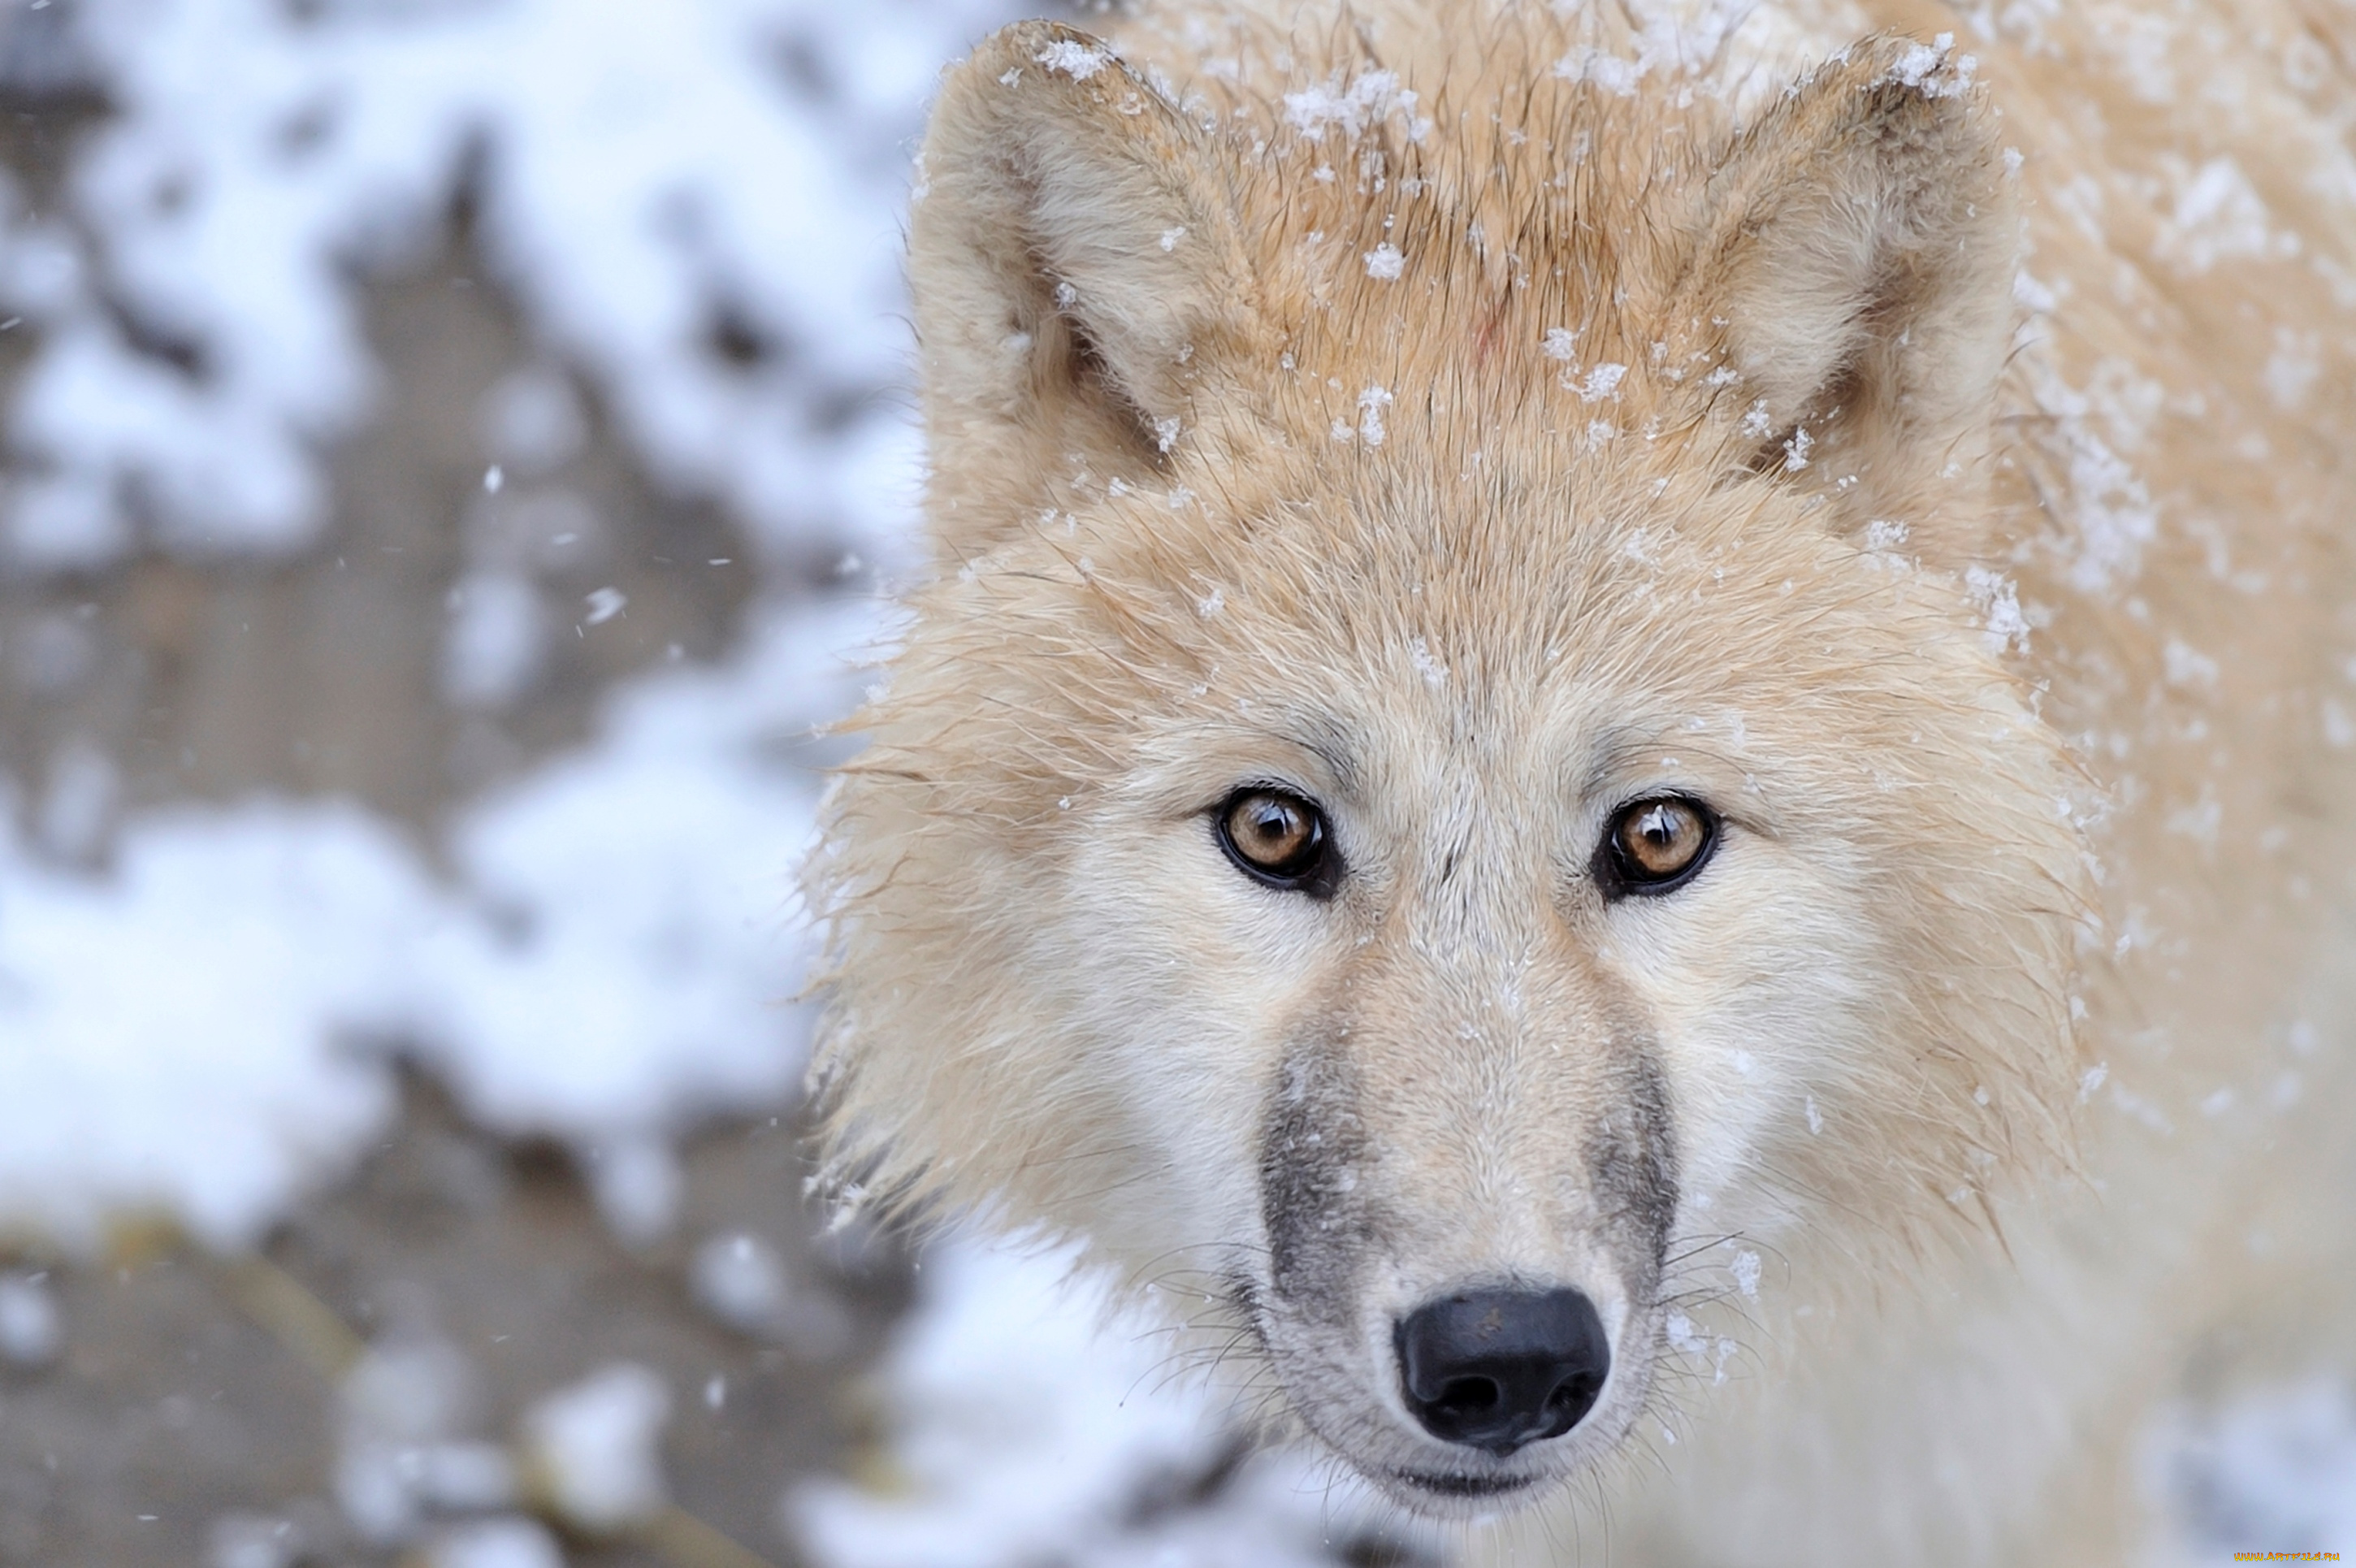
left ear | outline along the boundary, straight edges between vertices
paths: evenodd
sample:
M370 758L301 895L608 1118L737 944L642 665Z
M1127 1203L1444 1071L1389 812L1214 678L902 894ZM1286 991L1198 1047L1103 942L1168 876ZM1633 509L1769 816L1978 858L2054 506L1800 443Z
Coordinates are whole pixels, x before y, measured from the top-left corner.
M1953 462L1979 455L2009 341L2019 218L1986 94L1970 81L1971 61L1938 46L1887 36L1864 40L1794 86L1732 140L1707 183L1677 317L1722 330L1725 354L1740 379L1721 406L1741 436L1757 440L1760 467L1783 471L1814 464L1827 477L1857 476L1854 499L1869 506L1898 502Z

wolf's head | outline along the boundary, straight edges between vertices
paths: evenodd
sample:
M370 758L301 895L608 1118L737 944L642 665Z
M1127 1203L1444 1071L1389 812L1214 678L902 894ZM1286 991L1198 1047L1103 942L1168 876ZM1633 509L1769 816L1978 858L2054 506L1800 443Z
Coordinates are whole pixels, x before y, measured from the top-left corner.
M1984 441L2009 325L2013 209L1979 99L1938 50L1896 39L1858 46L1732 126L1723 107L1546 72L1559 41L1502 35L1432 100L1364 59L1256 93L1248 68L1179 100L1083 34L1040 23L1001 32L947 81L926 145L912 236L938 556L813 871L838 964L820 1059L841 1166L887 1199L974 1202L1080 1236L1204 1327L1226 1330L1303 1423L1396 1497L1439 1512L1557 1481L1615 1448L1699 1333L1702 1299L1758 1293L1761 1256L1865 1260L1983 1200L2003 1172L2059 1144L2072 1069L2067 987L2083 874L2062 753L2000 660L2019 613L1965 578L1989 542Z

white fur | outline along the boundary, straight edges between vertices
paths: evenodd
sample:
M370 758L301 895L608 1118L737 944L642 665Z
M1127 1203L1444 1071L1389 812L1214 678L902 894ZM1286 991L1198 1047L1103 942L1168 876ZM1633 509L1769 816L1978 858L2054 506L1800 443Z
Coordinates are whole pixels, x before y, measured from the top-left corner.
M2151 1527L2128 1463L2138 1422L2212 1336L2298 1298L2309 1346L2345 1331L2315 1283L2345 1253L2347 1215L2311 1197L2349 1170L2343 1003L2350 779L2324 729L2352 638L2346 547L2356 224L2334 126L2347 83L2282 77L2291 11L2222 5L2165 38L2205 94L2159 102L2073 12L1964 46L1860 33L1962 30L1944 12L1792 5L1730 33L1719 11L1433 5L1162 6L1123 20L1108 44L1044 23L1002 32L946 81L911 232L938 557L812 869L837 964L820 1058L839 1186L884 1208L977 1205L1081 1237L1131 1283L1185 1278L1224 1371L1415 1508L1464 1512L1410 1477L1467 1466L1404 1411L1389 1326L1432 1294L1498 1280L1580 1287L1612 1331L1612 1381L1579 1429L1491 1467L1560 1499L1525 1540L1655 1563L2117 1562ZM1250 785L1279 785L1323 804L1350 870L1331 902L1259 886L1220 854L1209 813ZM1609 900L1589 867L1615 807L1662 791L1707 800L1727 823L1718 857L1676 895ZM2197 270L2175 264L2144 173L2233 156L2288 242ZM2216 1092L2286 1071L2292 1023L2324 1026L2295 1115ZM2293 401L2268 370L2276 321L2317 334L2329 362ZM2201 650L2203 681L2169 681L2176 646ZM2015 288L2022 210L2036 288ZM2016 297L2053 303L2021 331Z

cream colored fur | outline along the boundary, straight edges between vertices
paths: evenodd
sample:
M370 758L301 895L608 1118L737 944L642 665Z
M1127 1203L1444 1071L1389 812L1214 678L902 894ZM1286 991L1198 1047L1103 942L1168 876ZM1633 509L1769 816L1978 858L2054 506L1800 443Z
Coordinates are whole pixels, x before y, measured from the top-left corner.
M2116 1562L2163 1549L2135 1447L2158 1403L2229 1377L2347 1362L2347 1249L2350 842L2356 638L2348 552L2356 307L2355 22L2297 4L2086 7L1789 5L1730 28L1722 6L1262 4L1009 28L945 79L910 230L937 551L810 870L835 960L819 1066L842 1196L894 1211L969 1207L1074 1235L1181 1318L1242 1390L1420 1509L1450 1507L1386 1475L1438 1462L1399 1410L1387 1324L1468 1279L1573 1283L1597 1299L1615 1340L1613 1383L1580 1429L1516 1460L1553 1503L1468 1545L1514 1561L1748 1563ZM1225 862L1205 815L1246 783L1282 783L1327 805L1350 872L1331 903L1267 890ZM1679 894L1605 903L1587 866L1614 804L1671 789L1709 800L1729 824L1719 856Z

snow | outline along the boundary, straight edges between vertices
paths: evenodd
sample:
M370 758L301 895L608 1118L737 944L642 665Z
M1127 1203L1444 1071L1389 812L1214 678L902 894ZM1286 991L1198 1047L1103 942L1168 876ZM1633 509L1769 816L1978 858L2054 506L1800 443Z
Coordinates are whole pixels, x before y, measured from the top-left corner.
M35 462L0 523L7 553L35 568L82 568L118 559L134 542L134 492L152 509L154 542L183 554L281 553L315 539L326 503L317 446L363 421L380 392L359 318L356 274L401 263L431 244L462 182L478 207L479 243L544 344L585 373L644 465L671 488L723 499L760 538L783 542L813 530L888 534L895 508L870 484L873 451L905 440L883 392L899 381L897 204L922 102L940 65L1013 10L995 0L893 0L853 9L807 0L709 0L656 7L617 0L490 0L421 6L349 0L295 9L271 0L94 0L75 9L71 50L119 107L72 170L68 213L30 214L16 192L0 189L0 309L24 317L39 348L7 415L12 441ZM722 335L755 347L749 360L713 350Z
M1322 142L1329 129L1338 129L1345 139L1354 140L1397 115L1408 140L1420 142L1432 127L1431 119L1416 114L1419 95L1400 86L1396 72L1377 70L1362 71L1346 78L1338 72L1328 81L1283 95L1284 122L1311 143Z
M2320 337L2312 332L2301 333L2285 326L2275 329L2275 347L2262 372L2262 383L2276 405L2286 412L2301 408L2322 370Z
M1644 71L1639 63L1590 46L1583 46L1557 62L1553 73L1569 81L1591 83L1619 97L1632 96Z
M1985 617L1985 642L1990 652L2000 654L2011 649L2026 649L2030 627L2019 600L2017 585L2000 573L1980 566L1967 567L1965 576L1967 591Z
M1569 81L1590 83L1616 96L1631 96L1640 81L1655 71L1691 76L1702 72L1721 57L1730 38L1761 10L1758 0L1632 0L1619 9L1633 31L1629 53L1622 54L1588 45L1580 46L1554 64L1553 74ZM1760 33L1772 29L1776 18L1762 16Z
M354 1037L393 1026L405 1006L404 973L433 936L434 897L411 849L388 827L347 806L259 802L225 811L180 809L145 818L125 832L110 878L54 870L0 834L0 1103L10 1107L11 1136L0 1142L0 1219L93 1241L111 1214L159 1209L177 1213L205 1239L228 1246L249 1240L307 1180L346 1160L391 1112L391 1079L347 1049Z
M468 574L450 593L447 607L452 617L443 654L442 688L444 700L459 707L498 709L511 705L529 691L541 666L547 619L530 576L511 569L484 569Z
M584 623L590 626L600 625L620 615L626 607L628 597L618 589L609 585L594 590L585 596Z
M2297 235L2272 228L2265 202L2239 165L2231 157L2219 156L2195 167L2170 155L2158 160L2176 194L2172 209L2163 218L2152 246L2155 255L2187 273L2203 275L2226 261L2286 260L2298 253Z
M1619 387L1629 367L1620 363L1606 363L1594 366L1576 389L1583 402L1591 403L1617 396Z
M712 1238L697 1250L690 1268L691 1288L697 1301L722 1321L743 1331L757 1333L767 1330L782 1318L791 1290L784 1262L775 1248L757 1237L742 1232Z
M60 869L0 830L0 1103L9 1104L18 1134L0 1143L0 1224L28 1224L86 1246L113 1214L172 1212L213 1245L247 1246L303 1191L338 1172L392 1112L391 1047L434 1066L487 1126L570 1139L608 1214L626 1234L651 1237L668 1225L677 1189L667 1139L701 1115L790 1100L802 1063L793 868L810 832L818 777L804 757L811 724L850 705L849 668L834 651L878 635L873 608L856 605L766 619L729 667L668 670L618 689L590 746L467 807L449 833L455 886L435 878L418 845L349 804L273 801L160 811L126 824L106 875Z
M513 1504L519 1487L514 1463L504 1449L475 1434L481 1417L479 1372L458 1347L431 1333L403 1331L372 1344L344 1376L339 1390L340 1416L332 1489L343 1514L364 1540L386 1546L412 1541L429 1515L436 1511L500 1508Z
M541 599L532 558L585 532L557 496L517 492L583 447L589 390L644 467L672 488L718 498L756 546L840 536L888 561L916 488L913 434L891 399L905 354L896 251L908 140L938 66L1005 14L981 0L893 0L853 11L804 0L706 0L679 7L552 0L286 7L270 0L91 0L55 33L54 70L100 82L115 106L69 168L64 211L37 212L0 187L0 302L33 352L5 414L23 464L0 517L0 553L34 570L101 567L141 542L191 555L284 553L315 538L324 499L320 446L368 417L379 379L359 329L359 283L433 245L462 181L477 210L477 244L526 319L538 356L495 387L478 413L489 467L450 603L441 688L455 707L501 710L530 694L559 616L585 626L629 614L616 588L562 607ZM678 1201L669 1137L699 1115L790 1099L800 1065L798 934L789 878L815 804L808 727L850 705L835 652L877 634L871 607L761 612L728 666L659 672L616 692L590 746L457 812L444 860L348 803L261 800L118 819L118 780L96 753L61 753L28 835L0 828L0 1093L27 1133L0 1145L0 1222L92 1246L112 1214L164 1211L216 1246L248 1246L305 1191L338 1173L391 1112L391 1049L433 1065L490 1126L569 1138L617 1229L659 1234ZM15 639L19 678L35 693L69 686L97 657L89 628L52 613ZM712 351L722 324L767 355Z
M652 1520L668 1506L669 1496L660 1464L659 1442L670 1412L670 1394L659 1375L637 1364L617 1363L541 1402L527 1413L522 1427L528 1463L552 1509L570 1525L593 1534L606 1534Z
M2221 673L2217 660L2194 649L2179 638L2170 637L2163 647L2163 677L2171 684L2186 686L2214 687Z
M1409 661L1427 687L1436 691L1445 686L1448 672L1446 666L1430 649L1427 638L1419 635L1409 639L1408 650Z
M303 1540L290 1520L232 1513L216 1520L209 1531L209 1568L289 1568L295 1561Z
M1888 71L1888 79L1919 90L1926 96L1935 98L1957 96L1968 90L1978 64L1972 55L1954 56L1954 34L1940 33L1930 45L1915 43L1902 49Z
M584 450L596 413L659 486L717 501L759 566L816 543L904 560L917 446L905 416L898 250L909 145L939 65L1018 8L992 0L81 0L43 70L100 84L114 108L72 160L59 210L0 180L0 311L29 357L4 413L19 464L0 509L0 557L31 573L92 571L146 548L196 559L282 557L316 542L325 519L324 447L367 420L382 392L359 316L363 283L423 257L463 189L483 265L520 312L533 355L477 411L486 467L450 604L441 689L456 708L499 711L532 693L550 631L630 614L618 589L543 603L531 559L586 528L536 482ZM810 728L851 705L854 654L890 630L872 602L764 601L722 665L645 673L611 693L585 745L457 810L431 845L346 801L264 799L123 814L121 779L94 749L60 753L41 798L0 822L0 1228L91 1251L124 1215L168 1214L213 1248L241 1250L370 1144L395 1112L395 1056L424 1063L487 1127L565 1140L616 1231L644 1242L673 1227L681 1183L671 1141L701 1117L789 1101L801 1069L801 928L790 873L811 828L823 750ZM823 1567L1314 1563L1397 1526L1392 1515L1300 1453L1261 1455L1219 1483L1237 1442L1226 1395L1175 1376L1167 1337L1052 1249L990 1249L963 1237L935 1249L880 1380L896 1488L817 1482L785 1499L785 1521ZM672 1393L645 1368L613 1366L532 1407L518 1455L477 1431L474 1368L430 1334L379 1341L341 1385L333 1487L355 1528L445 1568L541 1568L562 1558L544 1527L511 1514L434 1531L436 1511L508 1510L533 1496L594 1534L665 1508L659 1444ZM2196 1498L2195 1538L2255 1519L2335 1545L2356 1525L2356 1421L2344 1388L2292 1387L2171 1428L2169 1495ZM2076 583L2091 591L2132 577L2157 512L2130 461L2151 419L2140 388L2042 386L2069 454ZM2220 159L2167 168L2160 256L2188 273L2290 253L2246 172ZM694 1301L723 1323L807 1350L841 1338L764 1240L730 1231L701 1240L688 1269ZM1559 69L1610 92L1713 59L1748 5L1634 4L1632 57L1584 53ZM1365 70L1289 95L1285 120L1307 142L1433 128L1391 72ZM67 1327L44 1277L0 1274L0 1361L29 1369L61 1354ZM65 610L37 618L8 650L27 692L66 688L99 657L91 628ZM294 1561L284 1522L225 1523L213 1560L242 1568ZM2315 338L2284 334L2265 377L2286 409L2317 384ZM1390 391L1369 385L1333 435L1380 446ZM1992 576L1982 606L2000 643L2029 630L2010 585ZM1930 91L1962 83L1969 66L1928 53L1899 69ZM1085 80L1110 57L1065 42L1038 63ZM1624 366L1596 365L1575 385L1591 402L1617 396ZM1386 242L1363 257L1370 278L1401 277L1406 258ZM1552 328L1541 350L1577 375L1575 333ZM2334 745L2356 727L2329 702L2320 717ZM1409 659L1436 685L1446 668L1419 641ZM1680 1316L1681 1349L1714 1353Z
M2341 1380L2319 1376L2254 1389L2214 1410L2178 1408L2166 1412L2148 1435L2144 1456L2145 1485L2177 1514L2184 1537L2178 1545L2186 1562L2211 1560L2234 1551L2337 1552L2356 1537L2356 1390Z
M511 373L494 387L485 400L480 417L487 446L501 456L501 483L509 467L526 479L546 475L576 455L585 445L588 435L586 416L569 380L546 366L532 366Z
M715 671L680 667L643 677L613 694L596 742L475 803L451 832L451 854L478 904L497 918L495 940L446 944L447 986L430 1001L425 1058L443 1069L476 1114L504 1132L566 1132L589 1139L647 1136L700 1113L788 1098L800 1069L798 1015L785 1005L798 988L798 912L791 878L811 826L819 778L809 748L811 725L848 709L856 694L844 652L881 635L872 607L851 603L831 611L776 612L756 626L734 661Z
M1063 72L1076 81L1087 81L1108 64L1111 57L1106 50L1067 39L1055 41L1033 59L1052 72Z
M38 1274L0 1274L0 1360L29 1369L48 1364L57 1357L63 1344L62 1322L54 1297L44 1277Z
M120 784L117 769L104 753L78 736L62 744L51 760L49 784L33 821L39 843L52 855L70 862L88 860L100 850L116 811Z
M2028 357L2037 406L2049 416L2055 443L2067 456L2070 505L2058 510L2071 536L2063 541L2071 585L2089 595L2102 594L2138 575L2143 550L2158 537L2158 508L2130 457L2147 442L2161 389L2143 382L2116 360L2099 363L2084 387L2071 387L2041 355Z
M1232 1459L1226 1398L1178 1375L1168 1330L1138 1315L1117 1313L1103 1279L1076 1270L1070 1251L1019 1243L993 1246L959 1235L933 1249L923 1266L926 1302L903 1326L882 1375L895 1476L887 1489L863 1489L846 1481L812 1482L787 1495L787 1529L819 1568L1012 1568L1050 1560L1075 1568L1286 1568L1329 1562L1352 1541L1378 1539L1411 1550L1428 1538L1384 1534L1396 1520L1360 1488L1297 1455L1271 1454L1248 1462L1207 1507L1188 1495Z
M854 1326L842 1305L829 1293L799 1289L780 1251L760 1237L740 1231L710 1236L696 1250L687 1269L690 1293L699 1306L738 1333L783 1344L797 1353L815 1360L841 1356L851 1341ZM707 1391L707 1402L716 1408L725 1400L724 1380Z
M553 1537L537 1522L519 1518L502 1518L470 1522L449 1530L437 1540L423 1559L429 1568L563 1568L564 1558Z

